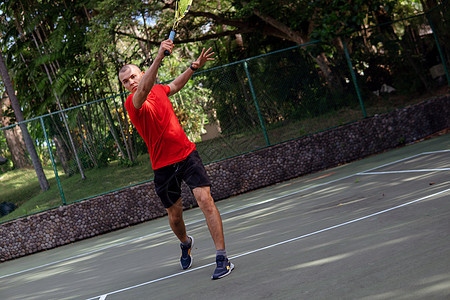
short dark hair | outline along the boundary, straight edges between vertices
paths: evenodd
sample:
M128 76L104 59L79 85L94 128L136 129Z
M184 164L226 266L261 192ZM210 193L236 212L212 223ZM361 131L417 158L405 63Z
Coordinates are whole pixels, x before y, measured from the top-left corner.
M139 69L140 71L140 69L137 65L133 64L128 64L124 65L119 71L119 74L126 71L132 67L130 66L133 66Z

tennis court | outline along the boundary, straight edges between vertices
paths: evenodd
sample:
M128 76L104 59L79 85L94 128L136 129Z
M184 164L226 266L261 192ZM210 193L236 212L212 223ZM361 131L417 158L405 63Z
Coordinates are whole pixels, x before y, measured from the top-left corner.
M181 272L178 259L180 254L179 244L169 227L166 217L48 251L0 264L0 299L210 299L226 298L231 299L450 299L450 135L448 134L341 166L217 202L223 221L228 255L236 267L230 276L216 281L209 279L215 267L215 251L201 211L197 208L184 212L188 233L195 238L193 268Z

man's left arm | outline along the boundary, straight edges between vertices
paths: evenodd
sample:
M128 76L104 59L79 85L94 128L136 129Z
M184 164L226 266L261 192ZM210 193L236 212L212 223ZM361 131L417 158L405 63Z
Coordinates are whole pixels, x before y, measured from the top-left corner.
M211 48L207 49L203 48L202 52L196 61L193 62L189 68L170 83L168 85L170 88L170 92L168 96L170 96L176 93L181 90L192 76L195 71L203 66L207 61L211 61L215 59L210 56L214 55L214 52L210 52Z

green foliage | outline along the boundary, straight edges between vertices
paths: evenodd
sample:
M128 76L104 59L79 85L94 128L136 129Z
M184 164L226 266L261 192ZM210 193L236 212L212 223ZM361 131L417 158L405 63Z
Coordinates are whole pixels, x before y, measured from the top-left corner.
M80 163L84 170L85 169L90 169L94 167L94 165L91 158L90 158L88 153L84 151L80 151L79 153L78 151L78 157L80 161ZM69 169L71 170L70 174L77 173L79 173L78 165L76 159L74 158L69 161Z
M314 9L313 20L315 27L311 35L312 38L319 39L326 41L341 35L348 35L360 30L365 23L370 25L378 23L377 17L385 14L392 15L393 9L398 2L394 0L384 1L386 0L370 0L372 1L358 0L347 1L341 0L332 0L320 1L316 0L310 2Z
M126 168L130 168L138 164L136 161L132 161L126 158L120 158L119 161L119 166Z
M102 142L97 143L97 153L96 160L98 169L99 168L106 167L112 161L117 159L117 151L115 151L115 142L113 138L110 135Z

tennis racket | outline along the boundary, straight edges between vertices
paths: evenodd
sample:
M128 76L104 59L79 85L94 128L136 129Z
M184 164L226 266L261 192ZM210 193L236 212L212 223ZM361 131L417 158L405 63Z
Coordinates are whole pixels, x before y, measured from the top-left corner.
M192 2L192 0L176 0L175 7L175 21L172 29L169 35L169 39L173 41L176 33L176 29L180 20L187 14L191 6ZM164 53L167 57L170 53L167 49Z

